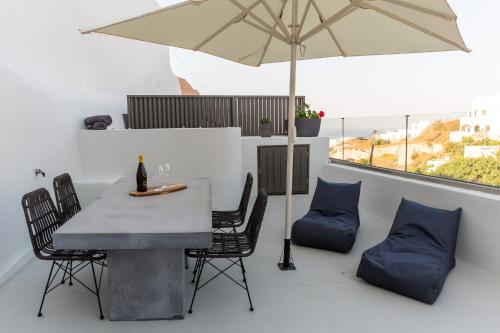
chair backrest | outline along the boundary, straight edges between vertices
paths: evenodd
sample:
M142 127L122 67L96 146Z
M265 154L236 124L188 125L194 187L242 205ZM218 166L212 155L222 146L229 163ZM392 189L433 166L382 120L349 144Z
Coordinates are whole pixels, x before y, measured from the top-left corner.
M246 215L246 214L248 207L250 197L253 184L253 178L252 174L248 171L246 178L245 184L240 202L238 210L239 210L241 217L244 222Z
M41 252L42 250L52 243L52 233L62 225L59 215L48 191L43 188L41 188L26 194L22 198L22 204L33 249L37 257L42 257Z
M53 184L57 207L59 213L62 220L62 224L66 222L80 211L81 211L81 206L78 199L72 180L69 174L65 173L61 175L54 178Z
M266 209L267 205L268 196L265 190L263 188L259 191L246 227L244 233L246 233L250 242L251 249L252 253L255 249L260 231Z

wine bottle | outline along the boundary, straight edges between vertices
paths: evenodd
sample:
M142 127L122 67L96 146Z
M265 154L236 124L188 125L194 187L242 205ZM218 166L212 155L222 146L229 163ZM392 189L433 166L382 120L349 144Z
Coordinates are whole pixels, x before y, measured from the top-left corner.
M141 155L139 155L139 163L136 176L137 187L137 191L140 192L146 192L147 190L147 175L146 170L144 164L144 157L141 153Z

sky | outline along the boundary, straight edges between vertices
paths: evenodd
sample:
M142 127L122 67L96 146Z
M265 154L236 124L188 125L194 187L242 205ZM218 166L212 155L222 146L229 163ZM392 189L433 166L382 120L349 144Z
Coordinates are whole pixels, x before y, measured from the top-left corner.
M458 17L459 28L468 47L472 49L473 53L455 52L403 55L398 55L324 59L300 61L297 66L297 95L304 95L314 109L323 110L330 118L349 117L464 112L469 111L473 99L483 95L500 94L500 21L497 16L500 11L500 2L496 0L448 0ZM258 68L238 64L199 52L171 48L171 63L174 73L188 80L201 94L228 95L287 95L289 83L289 63L263 65ZM162 6L182 2L177 0L157 0Z

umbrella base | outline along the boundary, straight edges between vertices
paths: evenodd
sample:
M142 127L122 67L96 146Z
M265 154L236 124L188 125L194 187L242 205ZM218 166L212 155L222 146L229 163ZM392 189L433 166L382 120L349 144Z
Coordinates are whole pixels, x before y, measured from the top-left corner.
M293 261L293 257L291 253L291 247L290 249L291 244L291 240L289 239L285 239L284 242L284 247L280 260L281 261L277 264L280 270L285 271L296 270L296 268Z
M287 271L296 270L296 268L294 264L292 263L289 264L288 267L285 267L284 263L279 263L277 264L280 270L283 271Z

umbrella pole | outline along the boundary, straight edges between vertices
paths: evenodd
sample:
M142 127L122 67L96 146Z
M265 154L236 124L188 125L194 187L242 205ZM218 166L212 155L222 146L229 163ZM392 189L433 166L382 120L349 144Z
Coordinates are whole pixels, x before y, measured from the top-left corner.
M288 143L286 177L286 200L285 223L284 245L283 254L283 261L278 264L279 268L282 270L295 270L295 266L291 260L291 252L290 248L291 242L291 231L292 209L292 197L293 175L293 161L295 137L295 122L296 96L296 73L297 51L297 46L295 42L291 42L290 75L289 107L288 116Z

